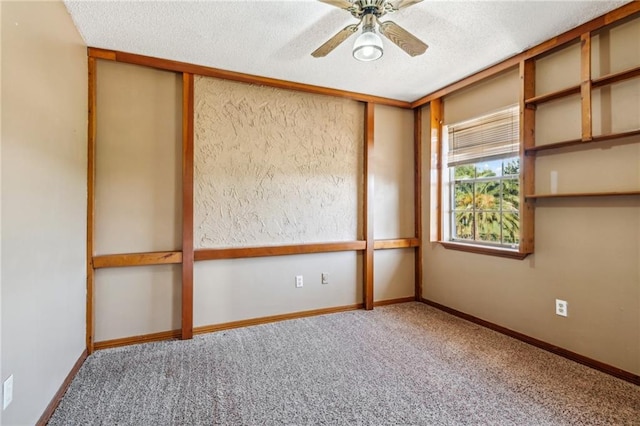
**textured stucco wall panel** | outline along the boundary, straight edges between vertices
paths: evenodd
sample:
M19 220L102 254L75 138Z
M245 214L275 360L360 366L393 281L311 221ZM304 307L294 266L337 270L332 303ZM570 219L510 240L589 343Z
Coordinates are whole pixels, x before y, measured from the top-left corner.
M354 240L361 234L362 184L363 106L358 102L330 97L243 84L205 77L195 77L195 197L195 244L197 248L265 245Z

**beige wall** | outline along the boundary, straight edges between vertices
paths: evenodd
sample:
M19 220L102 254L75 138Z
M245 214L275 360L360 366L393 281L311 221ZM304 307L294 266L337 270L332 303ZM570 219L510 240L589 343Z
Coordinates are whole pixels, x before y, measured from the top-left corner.
M374 172L374 239L414 238L414 189L413 158L414 142L413 111L376 104L374 111L374 147L372 168ZM391 250L377 250L374 254L374 301L380 301L414 296L415 291L414 280L414 249L393 249Z
M14 377L13 403L1 414L4 425L28 425L36 422L84 349L85 328L86 136L87 111L86 64L86 49L62 3L56 2L2 2L2 231L2 382L12 373Z
M576 198L536 201L535 253L522 261L448 250L435 243L425 242L423 294L425 298L635 374L640 374L640 200L636 197ZM549 174L552 169L559 173L559 192L640 190L640 143L636 137L617 144L604 143L587 150L568 149L540 155L536 162L536 184L538 193L549 192ZM488 110L517 101L518 90L509 79L496 79L445 99L445 120L482 113L482 100L488 101ZM536 133L539 143L579 137L579 99L576 122L574 99L545 104L546 111L538 109ZM622 127L636 127L640 101L637 90L627 90L622 101L635 109L630 113L612 114ZM429 121L424 119L423 162L429 164ZM569 316L565 318L555 315L555 298L567 300ZM431 209L425 207L423 222L428 227ZM548 87L561 88L564 82L548 81ZM637 43L638 38L619 38L621 43ZM430 176L424 172L424 187L429 188ZM429 194L425 191L424 206L430 206ZM541 68L557 69L550 61ZM577 128L567 135L567 128L577 123ZM567 60L563 54L557 54L561 63Z
M99 60L97 64L97 104L95 238L95 254L109 254L180 250L181 246L182 100L182 79L180 74L139 66ZM162 265L97 270L95 275L94 330L95 342L137 335L180 329L181 274L179 265Z

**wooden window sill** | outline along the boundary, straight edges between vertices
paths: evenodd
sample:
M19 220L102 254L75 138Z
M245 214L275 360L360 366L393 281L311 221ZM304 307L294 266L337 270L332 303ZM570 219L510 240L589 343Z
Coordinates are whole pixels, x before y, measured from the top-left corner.
M446 249L462 251L473 253L521 260L527 257L530 253L524 253L514 250L475 245L462 243L440 241L439 243Z

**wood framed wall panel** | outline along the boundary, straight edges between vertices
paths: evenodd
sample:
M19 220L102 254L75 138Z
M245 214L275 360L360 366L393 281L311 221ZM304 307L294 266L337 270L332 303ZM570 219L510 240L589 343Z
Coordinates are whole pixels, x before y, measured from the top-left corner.
M367 311L373 309L374 293L373 287L374 283L374 247L375 243L374 236L374 172L373 168L374 140L374 111L375 105L369 101L365 106L364 157L364 177L365 181L364 198L364 204L363 231L366 242L366 247L365 254L363 258L363 289L364 307Z
M183 82L182 127L183 134L182 143L182 215L183 219L182 226L182 313L181 339L190 339L193 335L193 274L194 252L193 230L194 218L193 208L194 156L194 79L193 74L183 73Z
M86 269L87 273L86 284L86 345L87 353L91 354L94 349L93 333L94 327L94 311L93 307L94 289L94 270L93 261L94 247L95 193L95 166L96 128L97 122L96 117L96 95L97 71L95 58L89 57L88 60L88 140L87 163L87 223L86 246Z
M369 102L402 108L411 109L411 104L408 102L387 98L305 84L241 73L208 67L136 54L89 47L87 54L91 57L114 60L120 62L150 67L170 71L211 77L290 90L345 98L363 102Z

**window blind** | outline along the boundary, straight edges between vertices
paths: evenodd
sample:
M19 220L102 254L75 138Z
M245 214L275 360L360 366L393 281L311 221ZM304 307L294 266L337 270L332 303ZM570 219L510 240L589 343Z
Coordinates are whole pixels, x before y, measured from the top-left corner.
M519 106L514 106L497 112L448 126L448 141L449 145L448 160L449 167L476 162L482 160L489 160L509 157L518 155L520 143L519 120Z

